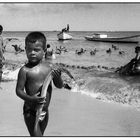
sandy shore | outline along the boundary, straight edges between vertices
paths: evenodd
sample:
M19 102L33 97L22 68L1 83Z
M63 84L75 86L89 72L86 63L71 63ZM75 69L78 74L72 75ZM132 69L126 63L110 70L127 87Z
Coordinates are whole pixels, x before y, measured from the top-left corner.
M119 104L107 103L92 98L85 95L81 95L80 93L72 93L67 90L54 89L49 109L50 111L50 116L48 126L45 132L44 136L140 136L140 112L130 107L123 106ZM0 111L1 109L0 118L0 136L29 136L29 135L23 120L22 109L23 101L16 96L15 92L15 88L16 82L5 82L1 84L2 90L0 90L1 94Z

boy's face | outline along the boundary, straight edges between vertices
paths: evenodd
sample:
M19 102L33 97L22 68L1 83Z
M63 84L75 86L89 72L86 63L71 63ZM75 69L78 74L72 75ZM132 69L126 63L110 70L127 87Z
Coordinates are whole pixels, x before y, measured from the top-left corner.
M41 61L42 60L44 55L43 44L41 41L37 41L34 43L28 43L25 48L27 57L29 61L29 62L33 63L37 63Z

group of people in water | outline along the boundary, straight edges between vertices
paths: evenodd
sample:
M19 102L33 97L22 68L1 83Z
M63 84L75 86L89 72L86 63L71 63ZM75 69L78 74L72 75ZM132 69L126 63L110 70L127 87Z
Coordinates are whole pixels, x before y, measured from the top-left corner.
M116 46L112 44L112 47L106 50L106 53L110 54L114 51L118 50L120 49ZM123 55L125 55L125 52L121 50L117 53L122 56Z
M80 50L77 49L75 50L75 54L80 55L85 53L86 51L87 53L87 50L83 48L78 49ZM119 50L119 48L114 45L112 45L112 48L107 49L106 52L107 54L111 54L113 51L114 50ZM96 55L96 54L99 50L98 51L95 47L94 49L89 51L89 53L92 57L92 55ZM121 50L117 53L122 56L125 55L125 52Z
M41 32L31 32L26 36L25 41L25 50L28 61L26 64L21 67L19 71L18 76L16 87L16 95L23 100L24 100L23 112L24 118L25 123L29 132L30 136L43 136L48 123L49 113L49 106L51 98L53 85L52 87L52 82L49 83L46 93L46 97L41 97L42 87L46 77L51 73L52 80L54 84L57 88L63 88L72 89L69 85L64 83L61 76L62 72L66 72L71 78L74 82L74 77L65 69L61 67L54 67L49 63L47 61L47 55L50 55L47 51L48 48L50 48L50 45L46 45L47 43L45 35ZM131 75L138 73L140 73L140 48L138 45L135 49L136 56L128 64L116 70L115 72L120 74ZM2 77L2 68L4 63L3 50L3 40L1 36L0 37L0 69L1 79ZM36 116L37 110L39 105L43 105L42 111L43 109L43 111L40 115L39 122L37 126L38 127L35 127L36 123ZM59 47L61 48L55 48L60 51L65 50L66 52L66 48L65 48ZM0 28L0 33L1 35L3 29L1 25ZM85 50L81 49L81 53L85 53ZM94 54L96 50L94 50Z

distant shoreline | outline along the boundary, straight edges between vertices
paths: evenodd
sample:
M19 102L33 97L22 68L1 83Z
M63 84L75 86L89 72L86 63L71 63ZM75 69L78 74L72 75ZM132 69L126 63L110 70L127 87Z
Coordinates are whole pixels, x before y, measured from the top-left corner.
M72 30L69 32L140 32L140 31L114 31L116 30L112 31L76 31ZM33 30L29 31L24 31L20 30L22 31L3 31L3 33L12 32L30 32L37 31L35 30L31 31ZM48 31L40 30L38 31L45 32L60 32L60 30L50 30Z

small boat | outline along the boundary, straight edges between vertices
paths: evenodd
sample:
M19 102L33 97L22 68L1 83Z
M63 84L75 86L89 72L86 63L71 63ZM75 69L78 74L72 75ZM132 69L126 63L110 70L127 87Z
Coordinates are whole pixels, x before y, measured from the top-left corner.
M61 32L57 34L58 40L71 40L72 38L72 37L69 33L69 24L67 24L67 28L62 29L62 31Z
M72 38L72 36L66 32L59 32L61 33L57 34L58 40L71 40Z
M91 41L107 42L116 42L120 43L118 42L125 43L138 43L139 41L134 39L134 38L139 37L140 37L140 35L129 36L125 37L127 36L123 37L109 37L105 34L102 34L96 33L91 36L85 36L85 39Z

